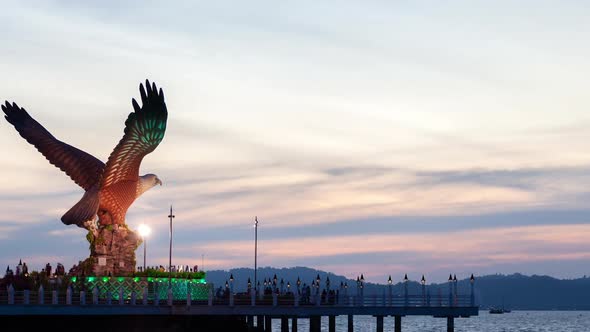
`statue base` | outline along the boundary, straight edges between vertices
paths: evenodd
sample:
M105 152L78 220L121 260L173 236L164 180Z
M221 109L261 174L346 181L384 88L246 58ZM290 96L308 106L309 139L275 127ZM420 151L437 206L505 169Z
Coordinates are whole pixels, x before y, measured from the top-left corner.
M141 238L134 232L130 230L124 225L108 225L99 228L88 233L88 239L90 243L90 256L83 264L82 270L88 275L103 276L131 276L136 270L136 263L135 252L137 248L141 243Z

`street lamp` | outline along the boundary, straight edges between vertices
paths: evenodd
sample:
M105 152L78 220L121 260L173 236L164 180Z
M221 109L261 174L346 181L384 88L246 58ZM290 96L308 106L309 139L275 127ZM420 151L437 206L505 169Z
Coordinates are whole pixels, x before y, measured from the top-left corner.
M474 276L475 275L471 274L470 281L470 300L471 306L473 306L475 305L474 288Z
M254 229L255 227L255 248L254 273L254 279L255 291L257 291L257 288L259 283L257 283L257 229L258 223L257 216L255 216Z
M145 273L146 267L146 237L151 233L151 229L146 225L145 224L141 224L140 226L139 224L138 231L139 233L142 238L143 244L143 270Z
M409 280L407 275L406 273L403 280L404 284L404 303L407 308L409 304L408 291L408 280Z
M170 205L170 213L168 217L170 219L169 232L169 281L169 289L170 291L172 287L171 282L172 272L171 267L172 267L171 263L172 253L172 221L175 216L173 213L172 205Z
M422 301L424 306L426 303L426 296L425 285L426 281L424 275L422 275L421 283L422 289L422 296L423 300Z

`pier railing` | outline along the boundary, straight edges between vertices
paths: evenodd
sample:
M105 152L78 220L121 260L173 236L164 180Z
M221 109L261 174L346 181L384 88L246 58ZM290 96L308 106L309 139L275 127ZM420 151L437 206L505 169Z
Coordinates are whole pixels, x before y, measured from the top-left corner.
M442 295L402 294L380 295L373 294L365 295L350 295L344 294L333 296L324 296L320 294L315 294L304 296L295 293L281 294L275 293L269 294L239 293L231 293L222 297L216 297L210 291L207 299L193 299L188 291L184 299L179 300L177 294L174 297L170 291L165 298L161 296L162 292L144 288L142 292L132 292L128 294L116 294L109 292L105 294L96 288L86 291L74 291L70 286L65 291L51 290L47 291L41 287L37 290L15 290L10 286L6 289L0 290L0 305L26 304L30 305L160 305L245 306L341 306L396 307L475 307L473 295L456 294Z

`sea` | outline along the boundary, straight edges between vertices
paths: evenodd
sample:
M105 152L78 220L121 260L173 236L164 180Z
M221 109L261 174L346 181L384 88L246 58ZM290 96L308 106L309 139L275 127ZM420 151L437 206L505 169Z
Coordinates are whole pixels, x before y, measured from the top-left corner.
M455 319L455 332L462 332L590 332L590 311L523 311L513 310L509 313L497 314L490 314L486 311L480 311L478 316ZM402 318L402 332L446 332L446 318L438 318L423 316L408 316ZM376 318L369 316L354 316L354 332L376 332ZM348 323L347 316L337 316L336 321L336 331L347 331ZM394 332L394 317L384 317L384 331ZM309 319L299 319L297 323L298 331L309 331ZM272 331L280 332L280 319L273 319ZM321 331L328 331L328 317L322 317Z

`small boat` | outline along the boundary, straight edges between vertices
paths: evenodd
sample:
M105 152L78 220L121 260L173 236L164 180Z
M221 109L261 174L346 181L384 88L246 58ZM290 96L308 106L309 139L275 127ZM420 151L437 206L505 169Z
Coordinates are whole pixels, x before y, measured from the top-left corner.
M500 308L493 308L493 307L489 309L489 313L492 314L502 314L506 311L504 309Z

